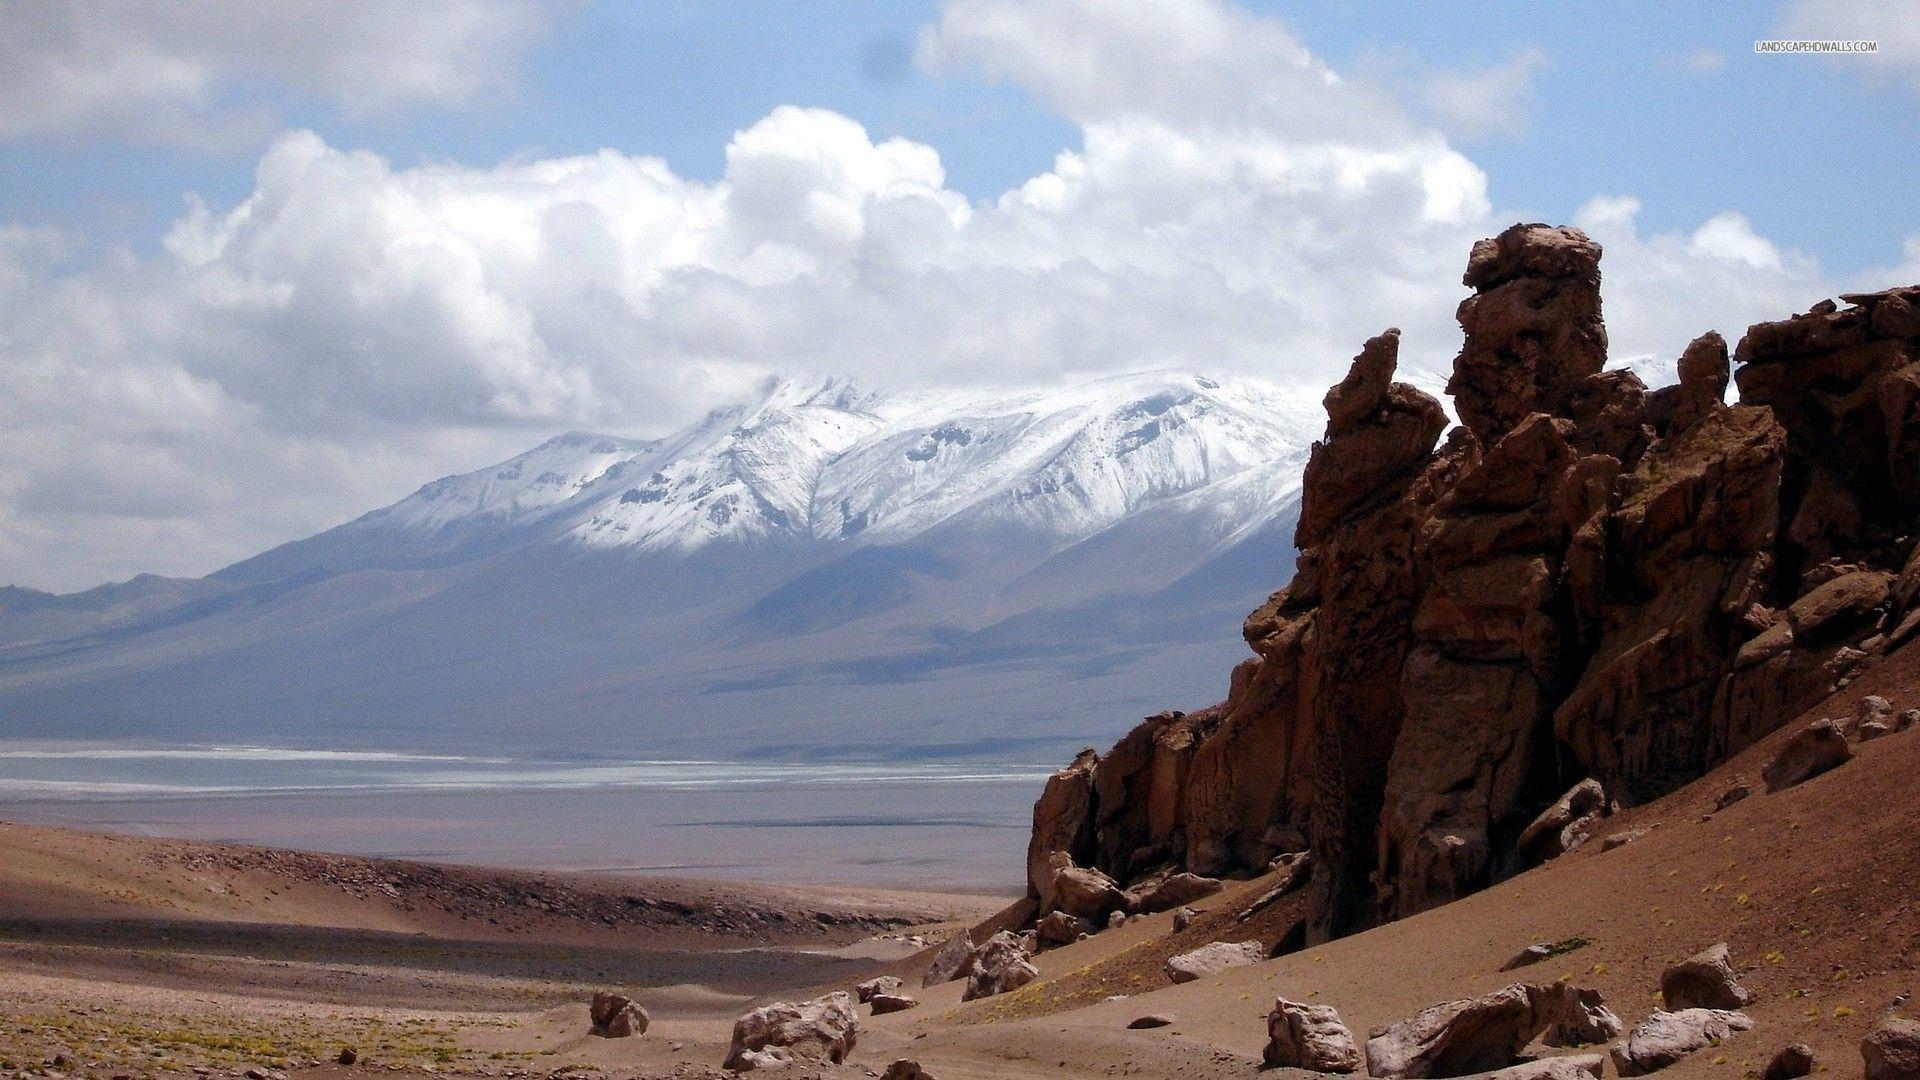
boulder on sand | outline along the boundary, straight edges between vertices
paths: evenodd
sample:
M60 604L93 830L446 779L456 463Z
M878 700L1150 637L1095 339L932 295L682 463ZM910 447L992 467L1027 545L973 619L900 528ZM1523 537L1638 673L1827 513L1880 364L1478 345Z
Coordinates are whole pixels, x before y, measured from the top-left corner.
M1538 816L1521 834L1516 843L1516 850L1529 865L1548 861L1579 846L1590 832L1593 824L1607 810L1605 789L1596 779L1586 779L1577 784Z
M1517 1065L1520 1052L1543 1032L1549 1045L1571 1045L1598 1042L1618 1034L1622 1024L1601 1002L1599 992L1562 983L1536 985L1514 984L1476 999L1462 999L1436 1004L1407 1019L1374 1031L1365 1048L1368 1071L1372 1077L1451 1077L1502 1069Z
M1277 1068L1296 1068L1325 1073L1350 1073L1358 1071L1362 1064L1361 1053L1351 1033L1332 1006L1297 1003L1278 997L1268 1019L1269 1040L1263 1054L1265 1065Z
M1165 973L1176 984L1189 982L1236 967L1257 963L1266 958L1266 947L1257 941L1215 942L1169 958L1164 964Z
M1815 1057L1811 1048L1804 1044L1796 1043L1784 1047L1773 1056L1761 1074L1761 1080L1797 1080L1812 1073L1815 1063Z
M1762 775L1769 792L1777 792L1795 786L1846 763L1852 757L1852 750L1840 726L1831 720L1823 719L1814 723L1797 733L1783 745L1772 761L1763 768Z
M1721 1042L1736 1032L1749 1030L1753 1025L1751 1019L1742 1012L1696 1008L1672 1012L1657 1010L1635 1027L1628 1037L1610 1046L1609 1051L1619 1075L1626 1077L1646 1075L1672 1065L1692 1053Z
M624 995L609 991L601 991L594 995L589 1010L592 1034L607 1038L621 1038L644 1034L650 1023L650 1017L643 1008Z
M1908 1019L1892 1017L1882 1021L1861 1043L1865 1080L1920 1080L1920 1022Z
M933 1076L921 1067L918 1062L908 1059L898 1059L891 1064L881 1076L881 1080L936 1080Z
M1664 970L1661 977L1662 998L1668 1011L1678 1011L1697 1008L1727 1010L1739 1009L1751 1003L1754 996L1739 984L1729 960L1728 945L1722 941Z
M1220 892L1225 885L1217 879L1183 872L1165 876L1127 893L1130 908L1138 913L1151 914L1174 909Z
M903 995L883 992L875 994L870 998L872 1015L876 1016L910 1010L919 1007L920 1003L917 999Z
M854 998L841 990L823 997L800 1003L777 1002L748 1012L736 1020L724 1068L738 1072L784 1066L798 1059L824 1060L836 1064L843 1062L855 1047L859 1028Z
M890 975L882 975L857 984L856 989L857 1000L862 1003L868 1003L878 994L890 994L902 988L904 984L900 978Z
M966 967L967 985L962 995L963 1002L1005 993L1025 985L1038 976L1038 970L1029 962L1030 952L1021 938L1007 931L1000 931L984 942L968 959Z
M930 987L954 980L962 975L974 948L969 931L962 930L948 939L936 953L923 977L922 987Z
M1098 870L1078 867L1068 863L1059 867L1054 874L1052 884L1056 906L1072 915L1094 921L1106 918L1111 912L1126 909L1127 899L1112 878Z
M1095 932L1094 923L1064 911L1054 911L1043 918L1036 924L1035 931L1038 942L1057 945L1071 944L1084 935Z
M1600 1080L1606 1059L1603 1055L1589 1054L1552 1057L1538 1059L1481 1075L1475 1080Z

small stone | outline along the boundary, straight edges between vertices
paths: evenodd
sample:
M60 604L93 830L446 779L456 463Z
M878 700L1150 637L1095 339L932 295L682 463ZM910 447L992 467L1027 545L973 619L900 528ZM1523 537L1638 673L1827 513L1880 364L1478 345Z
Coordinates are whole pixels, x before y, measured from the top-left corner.
M1761 1080L1792 1080L1809 1075L1814 1070L1815 1056L1811 1048L1803 1044L1796 1043L1784 1047L1773 1056L1761 1074Z
M1141 1015L1131 1021L1127 1026L1130 1030L1151 1029L1169 1026L1176 1021L1171 1015L1160 1013Z
M1719 942L1684 961L1665 968L1661 977L1661 990L1666 1009L1675 1012L1691 1009L1735 1010L1750 1004L1754 996L1739 983L1730 963L1728 945Z
M358 1059L357 1051L352 1047L343 1047L338 1053L335 1060L339 1065L349 1066L355 1064Z

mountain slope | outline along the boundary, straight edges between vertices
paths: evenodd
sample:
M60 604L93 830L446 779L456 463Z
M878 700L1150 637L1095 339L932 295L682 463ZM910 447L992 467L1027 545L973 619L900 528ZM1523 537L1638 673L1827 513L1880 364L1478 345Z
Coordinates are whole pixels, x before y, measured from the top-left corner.
M140 604L9 592L0 613L0 737L60 731L77 737L577 747L584 725L613 753L879 755L898 753L1048 754L1102 733L1112 718L1218 694L1209 671L1238 647L1224 627L1289 573L1301 467L1323 421L1317 393L1153 371L1013 396L879 393L840 379L785 381L665 438L644 440L571 432L493 467L432 482L398 503L192 582L142 588ZM862 716L862 737L834 746L833 724Z

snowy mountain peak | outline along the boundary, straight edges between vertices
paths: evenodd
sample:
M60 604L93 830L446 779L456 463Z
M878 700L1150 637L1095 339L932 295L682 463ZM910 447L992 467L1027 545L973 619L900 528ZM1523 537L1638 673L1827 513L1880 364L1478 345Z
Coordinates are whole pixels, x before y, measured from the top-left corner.
M1247 475L1296 475L1325 423L1318 392L1245 380L1217 380L1176 371L1148 371L1020 393L882 392L838 376L770 380L745 402L715 410L686 429L653 441L570 431L494 467L433 482L406 499L353 524L406 548L412 536L436 551L506 529L529 530L549 543L603 549L691 552L719 543L894 544L942 527L1012 531L1064 549L1157 504L1198 505L1216 488L1238 516L1265 517L1249 500L1281 504L1294 497L1294 484L1248 481Z

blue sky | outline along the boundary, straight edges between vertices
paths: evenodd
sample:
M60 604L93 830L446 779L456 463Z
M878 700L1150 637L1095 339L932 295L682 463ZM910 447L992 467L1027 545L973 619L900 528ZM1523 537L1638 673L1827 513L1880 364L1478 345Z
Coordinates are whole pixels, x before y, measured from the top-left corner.
M1731 208L1745 214L1760 232L1843 273L1898 262L1902 237L1886 224L1913 220L1920 126L1911 85L1850 71L1846 60L1754 55L1751 42L1781 28L1779 4L1477 4L1468 18L1456 5L1248 1L1244 7L1282 20L1334 67L1413 85L1433 70L1496 67L1527 48L1540 50L1521 131L1461 140L1488 175L1494 204L1550 220L1566 220L1594 192L1632 193L1645 203L1644 224L1674 229ZM449 159L479 166L514 157L567 155L606 147L663 157L686 177L718 178L728 138L781 104L819 105L862 121L877 137L904 136L939 149L952 186L976 199L988 199L1043 170L1078 133L1017 85L924 73L912 63L916 36L939 12L933 0L777 4L739 0L665 0L646 4L591 4L557 13L511 84L459 105L360 119L268 85L258 88L291 126L309 127L339 144L373 149L401 163ZM118 140L80 144L58 135L0 144L0 217L75 227L94 240L151 244L177 214L189 190L226 204L248 193L257 146L212 153Z
M1213 0L963 0L541 4L531 0L209 0L119 8L53 2L5 8L0 28L0 581L70 589L147 570L194 575L389 502L433 477L487 465L568 427L657 435L782 373L833 371L883 385L1027 386L1158 366L1323 387L1382 326L1401 326L1405 362L1444 371L1458 345L1459 273L1470 243L1520 218L1580 224L1605 245L1606 308L1615 361L1670 360L1695 334L1782 316L1840 291L1920 280L1920 3L1840 0L1742 4L1380 4ZM1756 38L1876 39L1875 56L1754 55Z

